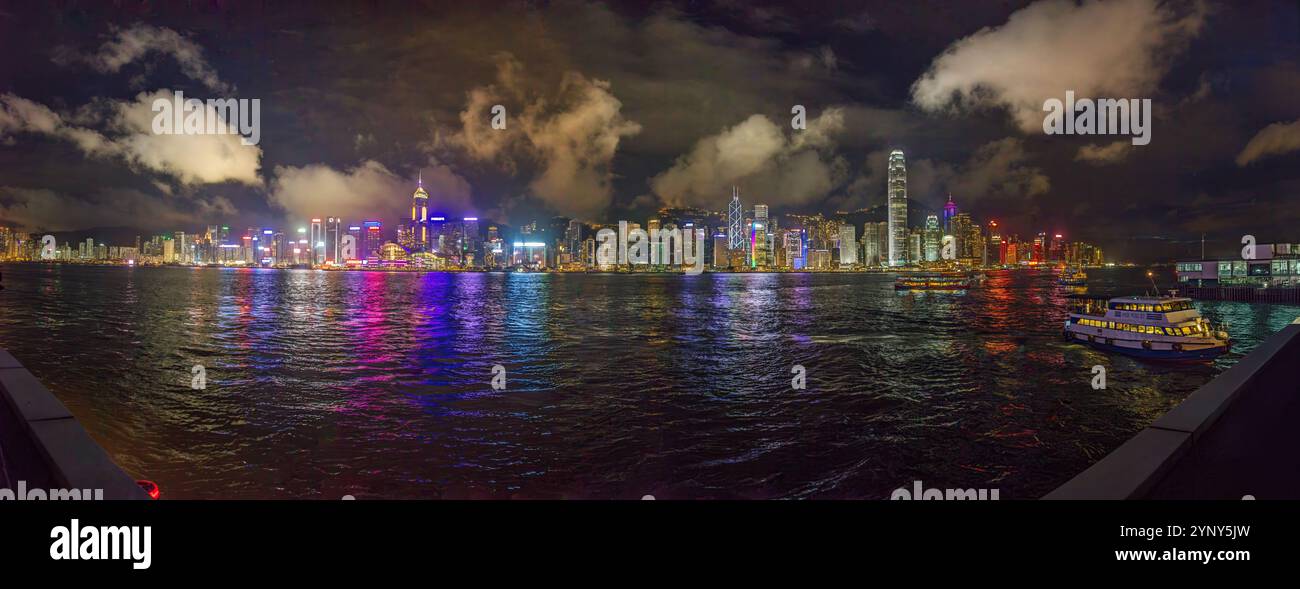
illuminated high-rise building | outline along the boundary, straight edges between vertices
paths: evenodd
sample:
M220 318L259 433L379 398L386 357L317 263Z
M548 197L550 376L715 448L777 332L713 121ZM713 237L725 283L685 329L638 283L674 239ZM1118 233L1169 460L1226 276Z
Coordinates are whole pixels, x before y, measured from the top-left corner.
M1005 264L1005 245L996 220L990 220L988 224L989 242L989 257L999 265Z
M975 244L972 241L972 237L971 233L973 226L977 232L979 230L975 227L968 213L959 213L950 218L950 233L954 239L954 246L956 257L960 259L972 258Z
M378 259L383 242L382 229L382 223L377 220L372 221L364 221L362 225L364 232L363 241L363 246L358 254L361 259Z
M412 203L410 224L411 240L416 251L427 251L429 243L428 210L429 195L424 189L422 183L422 170L417 181L417 188L412 197Z
M307 245L309 250L308 263L315 265L323 264L325 257L325 250L326 244L323 220L320 218L311 218L310 232Z
M428 238L429 244L427 250L434 253L439 253L449 257L452 252L450 252L451 244L447 243L447 226L446 218L440 215L436 215L429 218L427 225L428 227Z
M840 226L839 231L839 236L840 266L852 266L858 264L857 255L858 245L856 239L855 225L845 224Z
M928 215L926 219L926 223L923 237L924 241L923 248L923 259L928 262L934 262L939 260L942 241L943 232L940 227L939 218L935 215Z
M348 226L347 236L351 237L352 249L349 253L340 244L340 257L343 262L354 260L358 260L364 258L363 245L363 227L359 225Z
M888 248L888 222L882 221L880 222L867 222L864 227L864 232L862 240L863 248L863 254L862 261L865 266L881 266L887 264Z
M786 229L784 233L785 267L792 269L799 270L805 269L807 264L804 235L804 229Z
M712 264L714 268L724 268L730 266L728 237L725 230L714 233L712 244Z
M582 239L582 223L577 219L570 219L566 229L564 239L567 252L570 254L570 260L576 262L581 261Z
M649 247L649 259L651 264L667 264L668 260L664 255L667 245L663 243L662 238L655 239L656 232L662 229L660 219L656 218L651 218L647 221L646 230L651 239L651 244Z
M942 228L946 234L952 234L951 219L958 214L958 208L953 199L952 195L949 193L947 203L945 204L943 209Z
M340 256L341 218L335 217L328 217L326 221L325 230L325 262L336 264L341 263Z
M481 240L477 217L464 217L462 224L461 259L464 266L474 266L479 265L480 260Z
M745 239L745 235L742 224L742 206L739 197L738 187L732 186L732 198L728 205L728 241L729 249L733 252L738 252L744 250Z
M888 167L888 266L900 266L906 262L908 229L907 224L907 180L904 153L896 148L890 153Z

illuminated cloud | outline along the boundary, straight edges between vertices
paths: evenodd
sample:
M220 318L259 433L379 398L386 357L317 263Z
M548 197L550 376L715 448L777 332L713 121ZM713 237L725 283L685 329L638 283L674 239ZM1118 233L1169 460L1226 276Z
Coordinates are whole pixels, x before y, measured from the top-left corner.
M270 202L297 220L329 216L340 216L347 220L380 219L389 224L409 218L409 200L416 187L415 180L398 176L378 161L366 160L354 168L341 171L323 164L313 164L301 167L277 166L271 188ZM432 206L442 208L434 211L457 214L470 211L470 188L468 183L446 166L431 162L430 167L423 168L423 182Z
M170 176L182 183L190 185L236 182L259 187L263 183L258 174L262 153L260 147L243 145L238 135L228 134L174 135L155 135L152 130L153 113L152 106L154 99L171 99L171 92L158 91L153 93L141 93L132 101L104 101L103 115L83 115L79 118L86 126L79 125L41 104L10 94L0 95L0 138L26 133L45 135L70 142L89 157L122 159L135 169ZM205 117L219 118L215 111L205 106Z
M1105 145L1090 144L1082 146L1078 151L1075 160L1100 165L1120 163L1133 148L1130 140L1122 140Z
M1259 159L1269 156L1300 150L1300 120L1287 123L1280 122L1269 125L1255 135L1236 158L1237 166L1245 166Z
M517 173L524 164L535 168L529 184L530 191L558 213L577 216L599 215L611 202L613 172L611 163L622 138L640 133L641 126L621 115L622 103L614 96L608 82L590 79L575 71L564 72L556 92L546 93L529 84L523 76L522 64L509 55L502 55L498 60L497 83L469 90L467 107L460 115L461 129L445 141L448 145L460 148L473 159L496 163L509 173ZM507 108L506 129L492 129L492 107L499 103Z
M1051 98L1063 99L1067 90L1073 90L1078 97L1150 98L1176 55L1201 31L1208 10L1203 3L1184 4L1158 3L1154 0L1125 0L1099 1L1043 0L1013 13L1003 26L985 28L950 45L912 86L912 101L923 109L934 112L1005 108L1022 131L1033 134L1042 130L1044 100Z
M747 192L759 195L765 203L774 206L799 206L820 200L847 178L847 162L835 153L835 136L844 129L844 112L839 109L831 109L809 120L807 130L784 130L766 116L755 114L736 125L699 140L691 151L677 159L673 166L650 180L653 191L666 205L710 207L725 201L732 185L737 185ZM788 128L789 121L782 121Z
M55 62L64 65L84 63L100 73L118 73L124 66L141 60L150 54L161 54L173 58L186 76L202 83L209 89L220 92L230 92L233 88L219 79L215 71L204 58L202 47L172 29L141 24L137 24L127 28L111 27L112 37L102 45L97 52L90 54L80 54L71 49L62 48L56 52Z

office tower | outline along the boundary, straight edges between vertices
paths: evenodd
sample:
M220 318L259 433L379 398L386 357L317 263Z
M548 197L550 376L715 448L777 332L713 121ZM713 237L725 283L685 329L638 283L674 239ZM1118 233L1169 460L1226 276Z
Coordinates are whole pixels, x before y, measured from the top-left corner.
M715 232L712 242L713 247L712 256L712 264L714 268L723 268L730 265L729 256L729 245L727 233L724 229L723 231Z
M974 244L972 242L971 231L973 224L968 213L958 213L951 218L950 222L951 228L950 232L954 239L954 246L956 257L960 259L965 259L973 257Z
M1033 243L1032 260L1037 262L1041 262L1045 260L1046 249L1048 244L1048 239L1045 232L1039 232L1035 238Z
M739 197L738 188L732 186L732 198L728 205L728 229L729 249L734 252L738 252L744 250L745 237L742 224L742 206Z
M429 243L427 251L444 255L449 255L450 245L445 243L446 239L446 217L439 215L430 217L427 224L428 228L428 237Z
M958 214L958 208L953 199L952 195L949 193L947 202L943 207L942 229L945 234L952 234L951 223L951 218Z
M924 230L921 228L913 228L909 231L908 242L908 254L907 258L909 263L914 264L918 263L924 260Z
M333 264L339 263L340 243L341 218L335 217L328 217L326 221L325 230L325 262Z
M307 245L309 250L308 263L315 265L324 264L325 242L324 226L322 218L312 218L310 226L310 232Z
M769 209L767 205L755 204L753 214L753 221L758 229L749 249L754 252L755 265L765 267L772 265L773 250L773 224L769 218Z
M664 254L666 250L662 241L662 237L656 239L656 232L662 229L660 219L656 218L652 218L647 221L647 233L651 240L651 245L648 253L650 264L668 264L668 259Z
M174 248L174 257L172 261L183 263L189 262L186 258L187 248L186 234L182 231L178 231L173 234Z
M750 250L752 254L750 258L750 267L766 267L768 250L767 245L767 231L766 224L757 220L752 220L750 224L751 229L750 242Z
M576 219L571 219L568 224L565 234L565 243L573 261L581 262L582 232L582 223Z
M906 258L907 220L907 210L906 169L903 151L897 149L892 151L889 157L888 172L888 266L895 266L904 265Z
M940 251L943 234L939 224L939 218L935 215L927 215L924 232L923 259L928 262L934 262L940 259Z
M427 251L429 243L428 210L429 195L424 189L422 183L422 170L417 181L417 188L413 194L409 229L414 251Z
M801 229L788 229L783 232L783 244L785 263L786 268L798 270L806 268L806 256L804 248L804 231Z
M481 249L481 239L479 231L478 217L467 217L463 219L462 226L461 259L463 265L470 267L478 265L478 261L476 255Z
M382 233L382 224L379 220L363 221L364 239L363 246L357 254L362 259L378 259L383 240Z
M839 233L840 262L841 266L852 266L858 264L857 255L857 245L855 227L852 225L846 224L840 226Z
M1005 246L996 220L990 220L988 224L989 242L989 257L999 265L1005 264Z
M343 262L354 260L358 260L364 258L363 227L358 225L348 226L347 235L352 237L352 251L346 253L340 244L340 255ZM350 256L344 254L350 253Z

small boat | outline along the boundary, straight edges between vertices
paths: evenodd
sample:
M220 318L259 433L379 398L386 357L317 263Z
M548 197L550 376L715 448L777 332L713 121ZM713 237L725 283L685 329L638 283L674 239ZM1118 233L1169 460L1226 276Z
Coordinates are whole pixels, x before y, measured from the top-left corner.
M948 291L963 291L969 289L973 282L970 277L962 273L916 273L912 274L903 274L897 277L894 287L897 290L925 290Z
M1063 271L1059 281L1060 284L1068 286L1086 286L1088 277L1086 273L1080 269L1072 270L1068 268Z
M1069 341L1088 344L1096 348L1143 358L1177 361L1209 361L1229 351L1232 342L1226 330L1212 325L1202 317L1189 298L1165 296L1103 298L1071 297L1071 308L1062 333Z

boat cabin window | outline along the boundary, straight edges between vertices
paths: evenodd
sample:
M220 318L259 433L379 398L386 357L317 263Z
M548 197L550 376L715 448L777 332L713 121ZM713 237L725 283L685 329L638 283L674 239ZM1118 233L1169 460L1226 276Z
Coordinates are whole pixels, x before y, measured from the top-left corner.
M1130 303L1124 302L1111 304L1111 309L1119 310L1154 313L1164 313L1188 310L1192 308L1191 301L1173 301L1158 304L1142 303Z
M1123 331L1147 334L1160 334L1172 336L1194 336L1198 331L1193 327L1169 327L1138 325L1084 318L1078 318L1076 323L1084 326L1119 330Z

